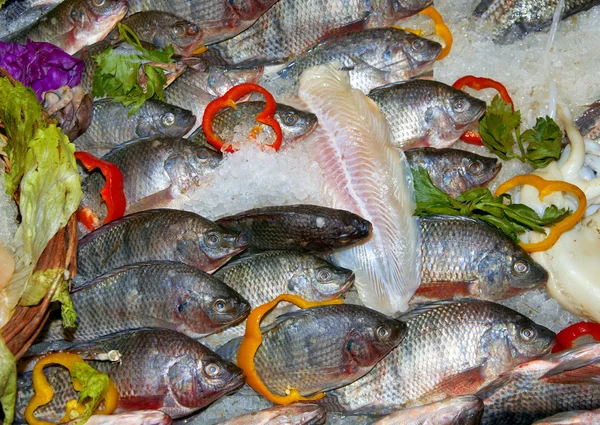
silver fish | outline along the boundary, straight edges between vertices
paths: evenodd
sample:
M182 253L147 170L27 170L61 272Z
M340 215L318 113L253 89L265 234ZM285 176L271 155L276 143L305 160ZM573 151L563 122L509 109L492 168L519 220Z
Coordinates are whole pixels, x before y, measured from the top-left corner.
M14 0L9 1L0 8L0 39L1 39L32 25L64 0Z
M323 408L315 404L301 403L294 403L289 405L281 405L230 419L223 422L219 422L219 425L291 425L316 425L325 423L326 412Z
M483 404L481 400L474 396L461 396L426 405L405 409L393 413L375 422L373 425L479 425L480 420L483 412Z
M533 425L600 425L600 409L588 411L582 410L559 413L550 417L537 421Z
M173 422L170 416L158 410L141 410L118 414L108 415L102 415L96 414L91 416L86 422L87 425L171 425ZM76 425L82 420L78 419L73 421L68 422L67 425Z

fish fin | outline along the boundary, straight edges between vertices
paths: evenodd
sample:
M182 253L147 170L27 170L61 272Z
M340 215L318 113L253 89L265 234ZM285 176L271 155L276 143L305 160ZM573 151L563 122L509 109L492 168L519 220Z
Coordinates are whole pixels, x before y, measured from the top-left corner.
M459 301L447 299L448 300L432 301L434 302L417 303L411 304L411 310L408 311L400 315L398 318L404 321L406 321L427 311L436 309L436 308L447 305L456 303L465 302L469 303L472 302L479 302L479 300L468 298L466 298Z
M482 0L475 8L473 12L472 16L480 18L494 3L497 3L497 0Z
M586 365L588 366L583 366L575 370L569 370L549 376L545 375L539 379L549 383L564 384L596 384L600 383L600 367L595 365Z
M351 22L348 24L342 27L334 29L325 34L325 36L316 44L307 51L307 54L318 48L348 35L354 33L367 29L370 17L370 13L366 13L363 17Z
M548 382L561 383L568 383L591 382L596 383L600 382L600 365L596 365L600 360L600 343L593 343L579 346L573 348L555 355L549 358L558 365L551 369L538 379Z
M482 400L484 400L489 397L494 393L500 388L508 384L514 377L509 372L501 375L490 383L476 392L475 391L474 395Z
M430 282L424 285L422 285L417 289L416 294L421 297L431 299L440 299L442 300L462 296L467 297L471 295L471 290L474 282L462 282L440 281Z
M387 84L374 88L370 91L368 95L370 96L374 94L388 90L390 88L407 83L404 81L400 82L395 82Z
M131 264L116 268L87 282L79 284L75 287L73 287L70 291L71 294L78 292L86 288L88 288L96 284L100 281L104 280L120 273L127 271L154 264L166 264L170 263L175 264L179 263L172 261L166 261L158 260L156 261L149 261L141 263L137 263Z
M243 337L238 337L229 341L214 351L219 355L230 362L237 363L237 354L239 350Z
M435 389L423 396L420 400L421 402L425 398L432 397L432 400L437 399L439 395L443 395L447 397L452 397L472 394L479 390L485 381L486 380L484 371L486 366L486 361L484 361L476 366L445 378L436 385Z
M175 201L176 197L173 193L172 186L169 187L146 197L135 203L127 206L127 214L139 213L139 212L153 209L158 208L163 208L169 206L174 199Z
M285 321L288 320L300 318L306 316L312 316L313 312L309 309L304 309L295 311L287 312L280 315L271 323L264 327L261 327L261 331L263 334L270 331L274 328L278 326Z
M126 411L149 410L157 410L163 408L166 394L161 394L159 395L151 395L141 396L129 395L126 397L119 398L119 409Z

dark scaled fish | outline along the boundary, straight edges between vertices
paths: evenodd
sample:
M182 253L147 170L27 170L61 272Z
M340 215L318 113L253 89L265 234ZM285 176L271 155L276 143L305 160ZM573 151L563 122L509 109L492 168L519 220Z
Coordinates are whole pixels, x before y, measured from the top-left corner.
M486 157L467 151L449 148L438 149L426 147L410 149L404 152L411 168L416 169L422 167L428 172L434 185L452 197L456 197L468 190L478 187L486 186L498 173L503 165L496 158Z
M92 415L86 422L87 425L171 425L173 422L170 416L158 410L141 410L118 414L106 415ZM68 422L67 425L77 425L82 419L78 419L73 421Z
M212 171L219 165L222 159L221 153L197 144L191 140L178 138L172 139L159 136L128 141L101 158L106 161L114 164L122 171L124 192L127 202L127 213L157 208L182 208L186 192L210 181ZM83 194L82 207L90 207L103 222L106 213L106 207L101 198L100 191L106 183L102 173L94 172L82 184Z
M0 9L0 39L28 27L32 25L44 15L60 4L64 0L8 0Z
M482 116L486 108L485 102L470 96L466 93L440 82L431 80L414 80L406 82L392 84L375 89L368 95L377 105L390 126L394 141L394 145L398 148L405 149L413 147L426 146L441 148L449 147L466 131L468 127Z
M149 409L159 410L173 418L177 418L188 415L208 405L220 397L241 387L244 383L242 371L190 337L171 330L148 329L120 333L92 342L73 346L66 351L86 356L92 356L116 350L120 355L120 362L88 361L91 366L108 375L119 390L119 398L116 413ZM45 373L55 393L51 402L36 410L36 418L57 423L64 414L64 407L68 401L78 397L71 384L69 372L61 366L47 366ZM18 389L16 415L16 422L22 421L25 407L33 395L33 389L31 372L26 372L18 379Z
M85 151L97 157L101 157L124 142L136 138L160 135L167 137L182 137L193 127L197 118L188 110L156 100L151 99L146 101L137 113L129 116L129 109L120 104L109 99L103 99L94 101L92 121L86 132L77 138L74 142L78 150Z
M216 223L235 232L244 232L248 240L249 247L256 250L298 250L320 252L325 252L346 247L359 242L368 237L371 231L371 223L357 215L347 211L312 205L294 205L290 206L276 206L253 209L231 216L219 219Z
M325 423L326 415L326 411L322 407L315 404L303 403L294 403L289 405L281 405L240 416L219 423L219 425L287 425L317 425Z
M91 280L114 269L131 264L152 261L173 261L182 262L198 268L208 273L212 273L235 255L247 248L246 238L238 232L229 231L211 221L192 212L164 209L158 209L131 214L101 227L83 238L79 241L78 252L77 273L73 280L74 287L78 287Z
M127 0L65 0L35 23L32 27L8 36L10 41L24 42L28 39L33 41L48 42L56 45L68 53L73 54L81 49L104 39L117 24L126 15L128 4Z
M576 410L600 409L600 344L595 343L576 347L551 356L523 364L501 376L477 394L484 402L484 413L480 425L529 425L533 422L554 414ZM584 422L589 425L593 422Z
M297 88L301 74L310 67L335 62L341 65L342 69L349 70L352 86L361 90L366 93L375 88L392 82L407 80L424 73L437 58L441 51L441 44L402 30L390 27L370 29L330 38L297 57L279 73L282 81L289 82L289 90Z
M419 218L422 238L421 251L422 266L421 271L421 284L413 300L432 299L446 299L456 297L470 296L481 299L494 300L504 299L545 284L549 276L544 268L533 260L523 249L500 230L480 220L466 217L437 215Z
M90 341L117 332L147 327L164 328L175 330L195 338L212 333L243 320L250 313L250 305L241 295L220 280L194 267L182 263L165 262L135 264L114 270L90 282L71 291L71 299L77 314L76 328L64 330L60 323L52 322L43 340L48 341L59 339L79 341Z
M555 341L555 334L548 329L533 322L526 317L502 305L480 300L465 300L457 302L445 301L422 305L398 318L408 325L407 337L366 375L348 386L328 392L326 397L320 402L330 410L361 414L386 414L392 411L439 401L447 398L472 394L504 372L524 362L538 358L549 352Z
M550 26L556 9L559 4L559 0L482 0L476 7L473 14L482 28L493 35L496 42L507 44L515 41L532 32L539 31ZM565 0L564 6L561 16L561 20L586 10L600 3L598 0Z
M393 413L375 422L373 425L479 425L483 409L483 404L481 400L474 396L463 396L448 399L438 402L416 407L401 410Z
M410 16L431 5L432 0L279 0L246 31L226 41L213 45L208 53L219 57L224 63L232 65L254 66L270 63L282 63L304 52L311 47L335 34L352 32L367 28L375 28L393 25L397 20Z

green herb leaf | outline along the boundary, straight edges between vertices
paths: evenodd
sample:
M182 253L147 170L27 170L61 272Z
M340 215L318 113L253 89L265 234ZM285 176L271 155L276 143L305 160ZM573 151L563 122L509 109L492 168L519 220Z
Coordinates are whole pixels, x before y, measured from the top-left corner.
M77 380L82 386L78 401L86 406L84 412L80 418L78 425L82 425L86 422L96 409L104 397L109 387L109 379L108 375L99 372L85 363L76 363L73 367L71 374L71 380Z
M562 139L562 133L558 125L550 117L546 116L545 118L538 118L533 129L525 131L521 136L522 142L527 143L525 159L529 163L535 168L541 168L546 166L551 162L560 158Z

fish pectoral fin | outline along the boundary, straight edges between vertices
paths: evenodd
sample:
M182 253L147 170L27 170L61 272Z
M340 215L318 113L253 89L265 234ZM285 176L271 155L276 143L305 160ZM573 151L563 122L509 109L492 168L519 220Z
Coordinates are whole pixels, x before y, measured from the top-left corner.
M438 384L435 389L424 395L425 398L431 397L433 399L438 399L440 395L448 397L452 397L472 394L479 390L485 381L485 362L484 362L474 367L467 369L459 373L446 377L440 382Z
M472 291L474 283L473 281L456 282L448 281L434 281L420 285L416 292L417 296L429 299L439 299L441 300L464 296L465 297L472 295Z
M163 208L168 207L171 203L176 197L172 190L172 186L170 186L163 190L148 196L133 204L128 206L127 210L127 214L137 213L137 212L159 208Z

